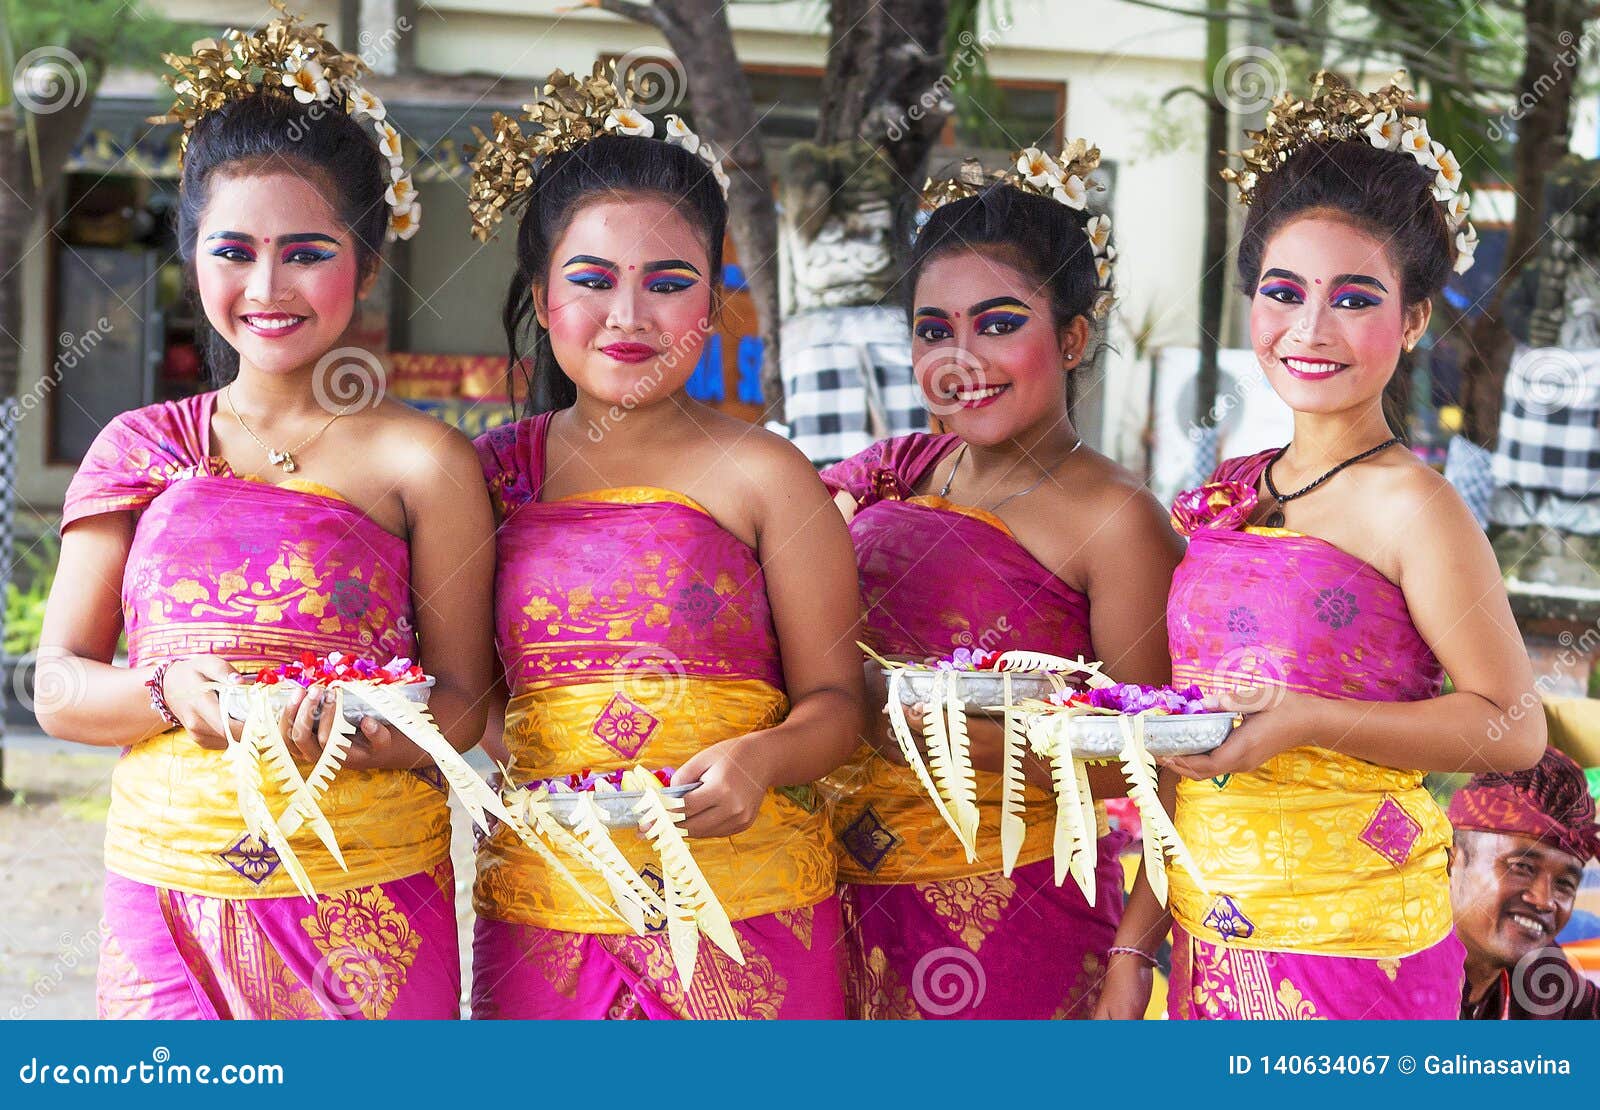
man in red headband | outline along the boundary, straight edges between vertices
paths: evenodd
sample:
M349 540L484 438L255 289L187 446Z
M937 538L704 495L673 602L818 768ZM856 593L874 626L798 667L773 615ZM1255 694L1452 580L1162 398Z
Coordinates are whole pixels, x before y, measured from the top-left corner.
M1584 864L1600 854L1600 830L1583 771L1569 758L1552 747L1534 768L1509 774L1488 773L1473 777L1452 799L1448 813L1456 832L1451 871L1452 898L1457 933L1467 950L1462 1019L1600 1019L1600 989L1569 964L1554 940L1571 916Z

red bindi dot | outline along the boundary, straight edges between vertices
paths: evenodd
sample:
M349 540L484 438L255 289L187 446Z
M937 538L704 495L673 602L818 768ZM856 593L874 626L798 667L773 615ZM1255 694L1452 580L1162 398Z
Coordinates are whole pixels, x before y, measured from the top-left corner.
M270 236L264 238L264 243L270 244L271 240Z
M957 310L954 314L955 318L959 318L961 317L961 313Z
M628 268L631 271L636 269L636 265L630 264Z
M1322 283L1321 279L1314 279L1316 284L1322 284Z

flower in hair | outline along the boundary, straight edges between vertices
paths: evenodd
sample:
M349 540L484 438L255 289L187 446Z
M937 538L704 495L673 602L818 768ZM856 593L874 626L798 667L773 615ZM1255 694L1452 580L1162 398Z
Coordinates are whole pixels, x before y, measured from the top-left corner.
M525 105L520 119L496 112L491 118L493 133L487 136L476 127L468 205L475 238L486 242L507 212L526 202L538 173L550 156L571 151L605 133L655 138L655 124L633 106L630 80L616 73L615 62L597 61L590 76L579 78L560 70L552 72L538 101ZM731 183L714 145L699 138L676 115L667 117L666 133L661 140L684 148L704 161L725 196Z
M325 35L326 24L307 25L278 0L271 0L280 17L251 32L231 28L218 39L204 38L193 43L188 55L166 54L162 58L174 71L165 78L176 96L173 105L164 115L149 118L151 123L177 123L183 126L180 154L186 153L190 136L200 119L234 101L265 94L287 96L311 109L325 104L358 120L373 122L378 147L389 161L391 181L402 180L400 134L387 122L385 105L359 82L369 68L358 55L342 52ZM419 225L420 209L413 194L409 204L390 199L389 238L409 238ZM404 190L411 193L409 177Z
M1100 150L1081 138L1070 141L1056 159L1037 147L1024 148L1015 155L1010 172L987 173L976 159L967 158L953 177L927 180L922 191L922 209L928 213L948 202L976 195L991 184L1004 183L1034 195L1049 197L1077 211L1086 211L1088 199L1087 177L1099 166ZM1091 218L1084 228L1093 252L1098 287L1104 294L1096 299L1094 314L1098 320L1108 312L1115 250L1110 244L1110 216L1100 215Z
M1420 165L1435 172L1431 187L1432 195L1442 206L1457 253L1455 272L1464 273L1472 264L1478 236L1467 220L1469 205L1459 159L1443 144L1432 139L1423 118L1403 114L1408 97L1405 71L1396 71L1389 84L1370 94L1360 93L1335 74L1325 70L1313 75L1311 95L1302 99L1286 93L1275 98L1262 130L1246 132L1253 145L1239 153L1243 168L1227 167L1220 176L1236 186L1240 203L1251 204L1262 178L1274 172L1301 148L1314 143L1361 140L1378 149L1408 154Z

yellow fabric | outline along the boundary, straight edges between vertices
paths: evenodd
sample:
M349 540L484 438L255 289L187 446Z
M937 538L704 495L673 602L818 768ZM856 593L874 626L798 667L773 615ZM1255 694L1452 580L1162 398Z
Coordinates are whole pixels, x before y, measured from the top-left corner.
M918 495L907 499L909 503L916 504L959 514L989 525L995 528L1008 537L1014 538L1011 529L994 513L979 508L958 503L937 495Z
M713 515L698 502L682 493L660 487L648 486L623 486L592 490L553 499L558 502L588 502L629 505L668 503L677 504L708 516Z
M1303 747L1280 754L1253 772L1228 776L1225 782L1184 780L1179 783L1176 825L1214 896L1229 896L1254 928L1250 935L1226 938L1235 947L1363 958L1382 958L1413 954L1441 941L1453 927L1446 869L1451 830L1446 816L1422 784L1422 773L1383 767L1319 748ZM1218 943L1219 931L1205 922L1217 901L1201 893L1185 868L1170 868L1171 906L1179 922L1195 936ZM1411 828L1415 836L1398 864L1371 846L1362 834L1383 844L1393 844L1370 829L1381 808L1390 815L1390 825ZM1179 686L1194 678L1174 672ZM1394 811L1397 804L1414 826Z
M776 725L788 714L786 695L761 680L718 680L667 675L648 679L590 682L535 690L513 698L507 710L505 737L511 756L510 783L517 784L590 770L603 771L641 763L650 768L677 767L710 744ZM817 904L834 894L835 874L823 814L809 812L787 796L772 791L751 828L735 837L692 839L693 856L733 921ZM595 934L628 933L622 922L593 910L505 827L480 844L474 897L476 912L500 921ZM651 845L638 831L617 829L612 838L637 870L659 882L659 862ZM602 880L575 858L562 859L604 905L613 901ZM601 733L627 748L631 737L640 745L636 759L625 758Z
M976 861L969 863L957 838L940 817L911 769L891 763L863 744L849 762L823 781L836 845L840 881L867 885L947 880L998 872L1002 869L999 835L1002 783L1001 775L980 770L975 773L980 816ZM1053 856L1055 808L1053 796L1030 784L1025 788L1025 839L1017 862L1020 866ZM1110 828L1103 804L1096 802L1097 836L1105 836ZM881 860L875 868L867 865L881 853Z
M251 860L260 858L261 846L247 842L238 810L234 780L222 752L201 749L183 729L175 729L126 750L113 771L106 839L106 867L112 872L140 882L210 896L233 898L271 898L297 895L281 864L258 884L237 869L259 874ZM332 826L349 870L342 870L307 827L290 841L318 893L326 893L399 879L430 869L449 856L450 818L445 796L411 772L391 770L340 771L320 803ZM303 775L312 765L300 764Z
M1582 698L1545 698L1543 703L1549 734L1549 745L1570 756L1582 767L1600 767L1600 699Z

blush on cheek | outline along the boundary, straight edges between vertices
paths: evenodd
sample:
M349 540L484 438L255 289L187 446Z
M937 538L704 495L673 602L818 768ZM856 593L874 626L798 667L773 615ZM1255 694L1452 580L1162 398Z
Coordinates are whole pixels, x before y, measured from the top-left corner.
M559 345L587 347L598 329L603 325L604 317L596 305L586 304L581 298L564 298L553 291L547 303L548 329L552 342Z
M196 285L200 296L202 309L213 328L224 334L230 333L233 325L232 316L234 304L242 290L242 285L227 278L214 267L202 260L196 267Z
M347 321L354 313L358 271L354 252L347 252L336 259L309 268L297 284L300 293L319 319L331 322Z

